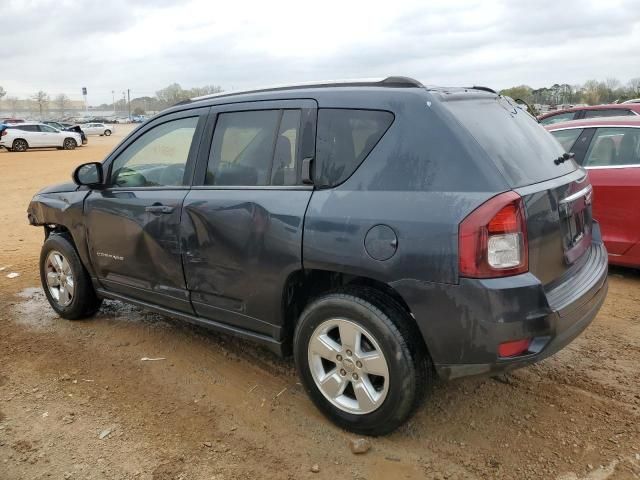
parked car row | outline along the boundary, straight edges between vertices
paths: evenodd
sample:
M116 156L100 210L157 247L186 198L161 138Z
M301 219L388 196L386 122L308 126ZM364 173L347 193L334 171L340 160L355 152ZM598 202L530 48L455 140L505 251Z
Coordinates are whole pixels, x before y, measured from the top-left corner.
M41 122L30 122L23 121L11 123L1 124L5 127L0 134L0 146L14 152L23 152L31 148L46 148L57 147L65 149L73 149L81 145L87 145L87 135L111 136L115 130L114 126L100 123L89 123L81 125L75 125L67 123L51 121Z
M590 106L583 106L549 112L542 115L538 116L538 120L542 125L546 125L573 120L606 117L629 116L640 116L640 103L624 103L622 104L614 104Z
M628 116L582 119L548 125L546 127L559 142L566 151L574 153L574 160L587 170L593 190L593 214L600 224L604 242L607 248L609 263L617 265L640 268L640 186L640 116Z
M0 145L10 151L17 152L23 152L31 148L47 148L55 147L67 150L73 150L78 146L83 144L81 133L73 131L62 131L43 123L38 123L24 122L24 123L4 125L5 127L0 133Z
M364 434L387 434L409 418L436 380L502 372L536 362L556 353L589 326L607 293L607 257L598 222L593 220L590 176L531 115L508 99L484 88L432 88L402 76L376 81L335 82L205 96L168 109L134 131L104 161L80 165L73 174L74 182L45 188L34 197L28 209L29 223L44 228L45 238L40 257L41 282L51 307L63 318L76 319L94 315L104 298L120 300L260 342L281 354L292 353L303 386L317 407L339 426ZM614 162L620 152L634 151L637 144L619 134L604 136L613 143L596 147L598 162Z

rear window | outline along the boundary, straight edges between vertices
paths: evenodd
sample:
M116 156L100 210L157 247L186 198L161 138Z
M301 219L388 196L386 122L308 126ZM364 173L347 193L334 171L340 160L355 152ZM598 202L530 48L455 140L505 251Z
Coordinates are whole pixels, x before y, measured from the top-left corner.
M575 112L571 112L561 113L547 117L539 121L541 124L546 125L572 120L575 116Z
M335 186L345 181L361 164L385 133L393 121L394 117L392 113L384 111L345 109L319 109L318 116L316 154L316 162L314 183L318 186Z
M511 187L516 188L537 183L571 173L576 169L575 162L569 161L556 165L553 161L564 153L563 147L530 115L503 97L492 97L487 99L455 100L442 103L472 135L493 161Z
M604 117L623 116L634 115L634 113L629 110L625 109L603 109L601 110L585 110L584 114L584 118L595 118Z

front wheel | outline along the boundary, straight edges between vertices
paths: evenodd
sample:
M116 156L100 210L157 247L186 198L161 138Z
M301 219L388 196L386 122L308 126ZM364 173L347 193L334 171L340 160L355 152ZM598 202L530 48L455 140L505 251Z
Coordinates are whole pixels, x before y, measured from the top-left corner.
M70 320L74 320L91 316L99 309L102 301L97 297L88 273L84 267L73 245L65 236L57 234L51 234L43 245L40 257L40 273L42 285L47 298L52 308L62 317Z
M341 427L359 434L380 435L391 432L405 421L419 404L428 385L433 382L433 368L414 321L393 299L374 290L359 288L328 294L311 303L301 315L294 335L294 357L303 385L314 403L328 418Z
M106 136L110 136L112 132L110 132L112 131L108 129L104 131L104 135Z
M73 150L77 147L77 143L75 139L71 138L66 138L63 143L63 149L68 150Z

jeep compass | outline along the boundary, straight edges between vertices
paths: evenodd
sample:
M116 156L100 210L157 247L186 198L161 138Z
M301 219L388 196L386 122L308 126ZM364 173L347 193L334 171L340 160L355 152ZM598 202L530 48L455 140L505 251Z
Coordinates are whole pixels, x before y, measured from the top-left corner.
M63 318L74 320L95 314L103 299L114 299L253 340L281 354L292 354L304 388L318 408L338 425L355 432L376 435L392 431L411 415L435 380L501 372L542 360L568 344L588 326L604 301L607 289L607 256L597 222L592 219L592 188L586 173L547 131L511 100L485 88L429 88L407 77L320 83L212 95L189 100L160 113L133 131L102 162L80 165L73 174L74 182L45 188L34 197L28 209L30 224L44 227L45 239L40 258L41 281L52 308Z

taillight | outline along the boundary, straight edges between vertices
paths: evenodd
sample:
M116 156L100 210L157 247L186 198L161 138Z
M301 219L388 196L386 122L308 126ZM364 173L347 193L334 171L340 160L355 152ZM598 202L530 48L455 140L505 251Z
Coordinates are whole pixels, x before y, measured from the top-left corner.
M7 129L3 130L0 132L0 136L5 136L7 134L7 130L5 130Z
M459 274L466 277L477 278L488 278L508 276L528 272L528 247L524 207L522 199L517 193L509 191L492 198L477 208L462 221L459 227Z

